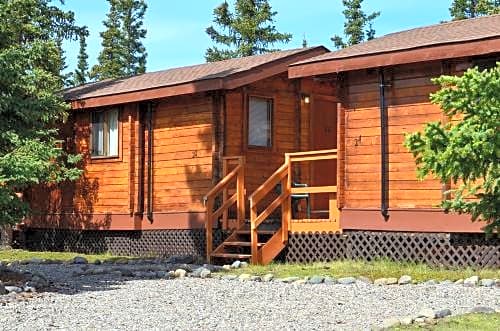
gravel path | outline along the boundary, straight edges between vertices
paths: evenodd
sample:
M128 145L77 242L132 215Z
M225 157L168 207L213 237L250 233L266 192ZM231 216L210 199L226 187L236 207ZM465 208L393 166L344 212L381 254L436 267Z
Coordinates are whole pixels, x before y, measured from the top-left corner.
M300 285L296 284L244 282L214 279L130 280L118 279L103 275L78 277L71 277L71 266L36 266L52 278L56 277L55 287L61 292L46 293L41 297L22 302L12 302L0 307L0 330L33 330L62 329L83 330L94 329L103 330L118 329L137 330L154 329L187 330L199 329L210 330L242 330L271 329L304 330L366 330L388 318L414 315L424 308L450 308L453 314L463 313L477 306L500 307L500 288L466 287L459 285L428 285L376 286L360 282L353 285Z

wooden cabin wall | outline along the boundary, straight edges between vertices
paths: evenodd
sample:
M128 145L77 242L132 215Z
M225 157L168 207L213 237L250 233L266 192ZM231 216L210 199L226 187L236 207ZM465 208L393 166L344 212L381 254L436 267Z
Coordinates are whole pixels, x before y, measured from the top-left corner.
M154 179L153 188L154 212L204 212L203 197L213 185L212 180L212 136L213 132L212 111L212 97L204 95L188 95L190 96L175 97L161 100L155 108L154 133L153 177Z
M438 180L430 178L420 181L416 179L416 168L414 158L403 145L405 134L423 129L425 123L444 119L439 106L429 103L429 94L437 90L437 86L431 83L431 78L447 73L440 62L431 62L398 66L385 70L386 82L391 85L386 90L386 99L388 107L389 145L389 208L423 208L436 207L441 203L443 187ZM345 169L345 208L380 208L380 186L381 182L380 159L380 119L378 71L361 70L348 73L345 109L345 134L346 138Z

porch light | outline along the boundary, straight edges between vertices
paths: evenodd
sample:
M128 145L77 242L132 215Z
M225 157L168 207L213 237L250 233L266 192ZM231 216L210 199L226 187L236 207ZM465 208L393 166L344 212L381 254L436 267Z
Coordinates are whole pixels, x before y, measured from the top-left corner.
M305 95L305 93L302 97L305 104L309 104L310 103L310 99L309 95Z

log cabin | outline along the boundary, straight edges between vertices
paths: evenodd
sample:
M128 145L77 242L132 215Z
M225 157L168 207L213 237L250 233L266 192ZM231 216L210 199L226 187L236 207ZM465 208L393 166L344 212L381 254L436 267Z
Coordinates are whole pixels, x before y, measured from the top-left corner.
M64 96L72 106L70 118L62 131L66 149L83 155L83 175L79 181L53 187L34 188L27 195L35 213L22 224L29 248L85 251L110 251L116 254L137 255L198 255L212 261L242 259L264 264L276 259L298 262L352 258L388 258L451 266L459 265L496 266L500 264L499 238L485 239L480 223L472 223L467 215L445 214L439 206L451 184L432 179L417 180L415 161L402 144L405 134L422 129L425 123L437 120L446 121L438 106L429 103L429 94L437 90L430 79L443 74L460 74L473 65L488 67L500 58L500 14L487 17L446 23L394 33L334 52L322 47L304 48L167 70L126 78L93 83L67 90Z

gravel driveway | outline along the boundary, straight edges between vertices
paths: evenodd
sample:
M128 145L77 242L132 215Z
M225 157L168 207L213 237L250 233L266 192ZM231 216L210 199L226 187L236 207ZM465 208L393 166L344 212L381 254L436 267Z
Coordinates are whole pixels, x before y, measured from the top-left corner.
M232 280L186 278L169 280L163 279L144 280L117 278L107 275L72 277L71 266L35 266L54 280L55 291L26 301L10 302L0 308L0 330L34 330L61 329L84 330L94 329L103 330L117 329L124 330L166 329L171 330L248 330L269 329L306 330L365 330L389 318L414 315L424 308L450 308L453 314L463 313L477 306L500 307L500 288L466 287L459 285L427 285L377 286L360 282L350 285L321 285L247 282Z

